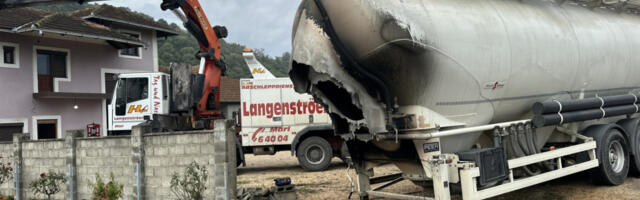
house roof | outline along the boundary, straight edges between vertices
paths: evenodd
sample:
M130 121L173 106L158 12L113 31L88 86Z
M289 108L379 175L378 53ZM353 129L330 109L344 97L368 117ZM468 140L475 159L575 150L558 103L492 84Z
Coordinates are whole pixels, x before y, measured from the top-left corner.
M32 8L24 7L25 8L4 9L0 10L0 29L9 29L9 30L27 23L41 19L51 13L41 10Z
M157 22L151 18L135 12L123 7L116 7L109 5L104 4L80 10L73 12L72 15L80 18L96 22L103 24L109 22L107 23L112 23L137 27L147 29L155 30L158 32L158 36L165 36L178 35L179 31L167 25L163 24Z
M175 35L179 32L166 25L156 22L151 18L138 13L133 12L126 8L115 7L108 5L99 5L85 9L68 13L51 13L38 9L26 7L6 9L0 9L0 31L15 33L26 33L42 35L48 33L56 37L62 36L63 37L72 36L92 39L103 40L115 47L119 49L133 47L140 47L146 45L138 38L134 38L126 34L120 33L107 26L115 23L130 26L140 27L144 29L155 30L159 36L166 36Z
M117 47L124 48L132 46L143 46L144 44L140 39L131 37L127 35L121 34L111 30L111 28L98 24L80 19L69 15L61 13L62 14L50 14L38 20L27 23L13 29L19 33L34 31L38 31L83 37L107 40L111 44Z
M227 77L222 77L221 79L220 102L227 103L236 103L240 102L240 80Z

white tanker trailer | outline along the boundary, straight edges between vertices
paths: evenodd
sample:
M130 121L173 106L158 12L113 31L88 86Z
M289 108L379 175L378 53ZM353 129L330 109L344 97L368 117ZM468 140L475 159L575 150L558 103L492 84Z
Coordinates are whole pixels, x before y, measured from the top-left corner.
M623 183L628 174L640 174L640 141L638 112L640 80L640 19L637 1L457 0L410 0L398 1L376 0L303 0L294 22L291 76L297 92L312 94L330 113L336 133L345 139L358 176L358 192L363 199L373 196L407 199L426 198L383 192L379 190L403 178L434 189L435 199L449 199L452 187L460 187L464 199L484 199L589 169L595 179L605 184L618 185ZM392 162L402 171L401 175L373 178L372 167L378 164ZM382 180L394 180L377 188L370 186Z

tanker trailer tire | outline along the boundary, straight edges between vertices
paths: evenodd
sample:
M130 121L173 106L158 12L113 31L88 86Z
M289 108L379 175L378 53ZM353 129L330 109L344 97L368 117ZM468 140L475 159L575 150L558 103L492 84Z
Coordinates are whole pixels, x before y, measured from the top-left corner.
M630 149L631 149L630 153L632 153L631 158L631 163L630 174L638 178L640 178L640 126L638 126L635 131L635 134L631 134L629 138L630 142Z
M328 141L321 137L314 136L304 139L297 149L296 153L299 163L302 167L304 169L308 171L321 171L326 169L330 165L333 154L332 148Z
M592 137L596 142L597 146L596 151L596 156L599 161L599 165L597 168L593 168L590 173L592 177L597 183L609 185L619 185L623 184L629 171L630 163L627 141L622 132L610 125L595 125L590 127L585 131L585 135Z
M640 178L640 118L627 118L629 119L624 119L617 122L617 124L623 128L627 134L627 138L629 141L630 167L629 175Z

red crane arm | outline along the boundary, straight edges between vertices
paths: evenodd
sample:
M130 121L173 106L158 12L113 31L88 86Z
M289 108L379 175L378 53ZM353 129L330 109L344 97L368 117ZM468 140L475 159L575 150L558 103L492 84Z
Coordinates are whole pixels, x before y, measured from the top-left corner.
M164 0L160 7L164 10L169 9L173 11L184 23L185 28L197 39L200 46L200 51L195 55L201 60L200 65L199 74L204 75L203 81L196 80L195 83L203 85L202 97L198 100L196 113L199 117L212 119L220 116L219 104L220 82L221 77L224 73L226 67L220 58L221 53L220 46L220 40L228 35L226 28L218 26L214 27L211 26L198 0ZM177 9L177 8L181 9L184 14L183 16Z

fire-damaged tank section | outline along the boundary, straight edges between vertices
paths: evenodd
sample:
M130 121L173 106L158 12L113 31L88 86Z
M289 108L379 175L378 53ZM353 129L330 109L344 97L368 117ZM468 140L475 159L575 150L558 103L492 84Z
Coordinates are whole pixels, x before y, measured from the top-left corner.
M471 126L516 119L529 119L531 106L535 102L559 98L572 99L581 91L586 91L586 97L628 93L639 81L632 76L640 73L640 69L631 65L640 59L628 53L638 51L640 40L636 36L640 29L632 24L640 24L640 18L633 14L613 12L605 9L590 10L574 3L561 4L551 1L430 1L414 0L398 2L349 0L336 2L332 1L306 0L299 8L294 26L291 76L297 91L311 93L333 113L336 126L341 133L393 133L398 130L419 128L444 130L462 126ZM456 139L454 146L465 146L454 150L465 149L475 144L478 137L468 136ZM603 75L620 73L626 75L612 80ZM539 134L540 147L550 134ZM597 36L608 40L595 40Z
M553 126L537 127L530 122L534 115L531 108L534 103L620 95L636 92L640 84L637 52L640 52L640 19L636 7L609 2L593 7L581 1L527 0L523 1L415 0L396 1L376 0L304 0L300 5L293 28L293 44L290 76L297 92L312 94L330 113L336 133L345 138L353 158L368 163L393 162L403 171L404 177L419 183L434 177L427 161L434 156L458 154L465 155L470 149L485 149L471 154L500 155L503 149L509 159L539 154L548 142L576 142L576 136L566 137ZM555 115L549 114L540 124L562 125ZM580 131L594 123L590 122L568 127ZM529 176L541 173L526 166L524 170ZM502 148L501 144L508 145L517 149ZM595 119L579 116L574 119ZM554 168L545 163L542 168ZM615 120L598 121L609 123ZM513 125L506 122L518 122Z

